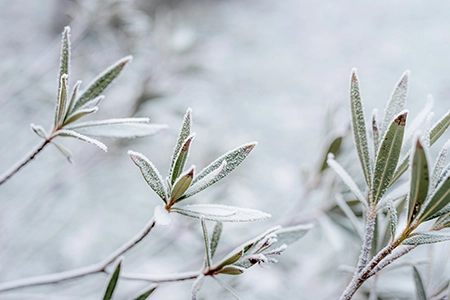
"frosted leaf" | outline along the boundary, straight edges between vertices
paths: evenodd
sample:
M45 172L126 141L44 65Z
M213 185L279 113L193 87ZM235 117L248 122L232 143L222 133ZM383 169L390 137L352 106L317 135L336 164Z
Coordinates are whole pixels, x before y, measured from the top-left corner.
M433 190L436 186L442 174L450 146L450 140L448 140L444 145L440 151L437 157L435 164L433 168L433 173L431 179L430 185Z
M104 293L103 300L111 300L113 296L113 294L116 288L120 275L121 269L121 265L124 257L120 257L116 263L115 268L114 266L114 271L110 276L108 284Z
M220 269L220 270L216 272L220 274L235 275L239 275L243 273L244 273L245 269L241 267L232 265L228 265L224 267Z
M58 92L61 88L61 79L64 74L67 74L67 77L70 73L70 58L71 54L70 31L70 27L66 26L62 34L61 48L60 57L60 68L58 79Z
M71 109L73 106L73 105L77 98L79 89L81 85L82 81L80 80L78 80L75 84L72 90L71 96L69 101L67 105L67 108L66 115L68 115L72 113Z
M176 180L172 180L172 176L173 170L175 166L176 161L183 144L189 136L191 134L192 120L192 109L188 108L185 115L184 116L181 128L178 136L177 141L172 154L171 162L169 170L169 178L171 178L171 183L172 183Z
M434 124L430 132L430 145L433 145L442 135L448 128L450 125L450 111L448 111L443 117Z
M280 247L284 245L289 245L295 242L304 236L307 232L313 228L312 224L299 225L288 227L282 228L275 231L274 232L276 236L277 241L270 246L264 251L273 251Z
M390 228L392 240L394 240L397 229L398 221L397 212L395 208L394 204L391 198L387 197L387 207L389 216L390 224Z
M437 187L432 195L428 199L424 204L424 208L421 214L420 219L421 221L426 220L432 219L432 218L436 217L439 212L450 203L450 174L448 174Z
M380 136L379 129L379 125L377 121L378 110L376 109L374 109L372 113L372 136L374 149L374 153L375 157L376 157L379 146L379 134Z
M427 117L431 111L433 107L433 99L431 95L428 95L425 106L412 121L407 127L405 132L404 145L408 147L412 144L412 138L413 140L415 134L425 121Z
M186 198L190 197L205 189L210 186L216 182L218 181L216 179L221 173L225 169L227 162L224 160L219 166L218 168L212 171L207 175L200 180L199 180L194 184L192 184L183 196L183 199Z
M105 98L104 94L99 96L87 102L78 109L82 110L80 109L86 109L98 106Z
M90 121L66 126L67 129L74 129L78 132L93 136L102 137L125 138L130 138L141 137L155 134L167 128L167 125L153 124L148 124L149 120L148 118L120 118L116 119L110 119L99 121Z
M156 168L143 154L129 150L128 153L135 164L139 167L142 174L147 183L166 204L169 198L162 178L159 172Z
M166 225L170 225L172 222L172 218L170 215L170 214L163 206L159 205L157 207L156 205L154 212L154 216L156 224L166 226Z
M200 217L202 228L203 236L204 240L205 252L205 258L206 266L209 270L211 268L212 264L211 244L210 243L209 236L206 225L205 220L203 216Z
M416 267L414 265L413 267L413 274L416 290L416 299L419 300L427 300L428 298L426 294L423 282L419 273Z
M235 249L235 250L231 252L227 255L225 257L220 263L218 263L216 267L213 268L217 269L220 269L224 267L225 266L230 265L238 261L244 254L244 250L242 249Z
M401 243L404 245L416 245L429 244L447 241L450 240L450 236L446 235L440 235L428 233L417 233L417 235L408 238Z
M67 100L67 85L68 75L64 73L61 77L60 82L60 87L57 100L56 103L55 109L54 124L54 128L59 128L62 124L63 123L66 112Z
M450 208L449 211L444 214L438 218L436 222L433 226L433 229L439 230L443 228L448 227L450 226Z
M408 91L408 84L410 73L409 69L402 74L400 79L396 85L395 85L390 97L390 99L387 104L384 114L383 120L381 126L381 131L380 133L382 137L387 131L389 126L397 115L405 109L406 99Z
M184 142L182 143L176 158L173 166L171 169L171 184L174 184L175 182L183 171L189 154L190 145L195 137L195 133L192 133L192 134L188 136Z
M89 101L99 96L118 76L122 71L126 65L130 62L132 58L130 55L121 59L108 68L95 78L89 85L74 102L71 107L70 112L72 112L79 108Z
M97 140L84 135L72 130L68 130L62 129L64 130L57 130L59 131L55 132L55 136L60 136L73 137L92 144L98 147L104 151L107 152L107 148L104 144Z
M91 108L79 109L67 117L66 122L65 120L64 125L66 125L72 123L76 121L80 118L90 114L96 113L98 111L98 107L93 107Z
M157 287L158 286L153 285L151 286L146 288L139 292L138 295L133 297L129 298L129 300L145 300L154 292Z
M189 187L193 179L195 171L195 166L191 166L187 171L180 175L173 185L173 187L171 193L171 198L170 202L172 203L176 203L182 200L181 198Z
M391 183L391 180L395 172L398 162L401 150L405 126L406 124L407 112L402 112L393 120L382 139L376 160L373 179L372 190L372 202L376 203L380 200Z
M359 84L358 78L356 73L356 69L353 69L351 74L350 93L350 101L352 125L352 131L353 133L357 151L368 187L370 188L372 181L372 169L368 145L368 141L366 125L363 104L360 93Z
M198 300L198 295L200 290L202 286L204 281L204 277L206 277L202 274L200 274L195 280L192 286L191 293L192 297L190 298L193 300Z
M257 144L257 142L252 142L240 146L226 153L211 163L206 167L194 178L193 185L205 177L209 174L213 172L221 166L224 160L226 161L226 165L224 169L208 183L210 186L225 177L241 164Z
M389 187L399 179L404 173L408 169L410 161L411 151L412 150L408 150L408 151L404 157L399 161L401 161L398 165L395 171L393 177L392 175L391 181L389 185Z
M268 214L257 210L252 209L232 206L221 205L217 204L196 204L194 205L189 205L178 207L172 207L171 211L184 215L195 218L199 218L203 215L205 220L217 221L224 222L243 222L263 220L272 217Z
M421 141L419 137L417 137L415 145L414 152L412 158L411 176L410 185L410 190L408 198L408 206L407 219L410 224L415 218L416 218L424 203L426 199L428 194L429 184L429 179L428 162L426 153Z
M322 163L319 171L322 172L328 167L327 161L328 157L328 154L331 154L335 156L340 151L341 145L343 138L340 134L339 136L335 136L329 141L327 141L328 146L329 145L325 153L325 156Z
M350 208L348 204L343 198L341 194L336 194L336 202L339 207L344 213L349 220L359 236L362 240L364 240L364 236L363 227L361 223L356 216L354 211Z
M41 126L40 125L30 124L30 128L40 137L44 139L46 139L48 138L48 134L45 129Z
M351 191L363 205L367 207L368 202L351 177L343 168L338 162L334 160L334 155L330 154L329 153L327 162L328 164L339 176L349 188Z
M211 246L210 244L211 250L211 257L213 258L217 248L221 236L223 225L221 222L216 222L211 239Z
M211 277L214 279L221 285L229 292L231 293L233 297L237 300L243 300L241 296L240 297L236 290L224 282L220 280L216 275L215 277Z
M431 145L430 137L431 131L431 123L434 116L434 112L430 112L427 116L425 123L425 132L423 136L424 145L429 148Z
M70 163L72 163L72 158L73 154L72 153L69 149L62 145L52 140L51 143L65 156Z

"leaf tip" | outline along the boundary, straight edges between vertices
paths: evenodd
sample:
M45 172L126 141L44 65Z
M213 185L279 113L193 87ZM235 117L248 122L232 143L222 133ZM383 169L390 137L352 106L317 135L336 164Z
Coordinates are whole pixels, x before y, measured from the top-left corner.
M406 121L408 113L409 112L405 111L404 112L397 116L397 117L394 121L400 126L404 126L406 125Z
M351 73L351 82L357 82L358 80L357 75L356 71L357 73L357 68L352 68Z
M252 142L248 144L243 147L244 150L247 154L251 152L258 143L256 142Z

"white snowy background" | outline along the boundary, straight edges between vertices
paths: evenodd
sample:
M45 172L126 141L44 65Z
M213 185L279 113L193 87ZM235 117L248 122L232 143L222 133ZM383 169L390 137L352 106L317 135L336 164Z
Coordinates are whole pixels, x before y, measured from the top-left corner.
M377 107L382 111L394 84L407 68L412 71L408 104L413 116L423 107L428 94L433 93L437 119L450 108L450 3L443 1L421 2L385 0L361 3L356 1L180 0L91 1L75 0L0 0L0 172L5 170L40 141L30 129L30 122L50 128L56 92L61 32L66 24L72 28L72 83L82 78L84 86L101 71L121 57L131 54L135 59L110 89L95 118L146 116L153 122L169 124L169 129L156 136L131 141L103 140L109 147L108 154L81 141L59 139L75 153L72 165L51 145L11 180L0 187L0 282L80 267L99 261L135 234L152 215L154 207L160 203L126 153L130 149L144 153L166 175L172 151L183 115L189 106L193 109L195 139L188 163L201 168L223 153L241 144L256 140L259 144L244 163L226 179L191 199L190 203L218 203L256 208L272 214L272 219L254 223L225 224L218 255L276 224L287 225L298 213L300 222L315 212L322 199L313 193L307 200L301 197L305 184L301 171L317 165L322 160L327 110L336 113L332 127L345 130L350 122L347 101L349 75L352 67L357 67L367 114ZM246 299L336 299L349 280L349 274L342 271L341 265L355 265L360 242L335 226L330 219L319 215L315 228L302 239L288 248L277 264L266 268L254 267L241 276L222 276ZM160 274L200 269L203 258L203 243L199 221L174 215L175 223L169 227L158 227L138 246L125 256L124 270ZM0 299L100 299L106 276L97 275L56 285L31 288L0 294ZM413 280L410 266L380 275L378 287L382 299L412 299ZM151 299L189 299L192 281L162 284ZM200 299L231 299L231 295L213 280L206 280ZM146 285L122 281L115 299L129 297ZM416 250L415 258L428 257L431 247Z

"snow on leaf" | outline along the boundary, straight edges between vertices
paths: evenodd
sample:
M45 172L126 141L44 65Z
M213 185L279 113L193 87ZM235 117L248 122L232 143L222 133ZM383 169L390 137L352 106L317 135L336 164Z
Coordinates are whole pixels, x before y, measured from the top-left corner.
M390 225L391 237L392 241L394 240L396 231L397 231L398 219L397 212L393 202L391 198L387 197L387 208L389 216Z
M216 222L211 239L210 245L211 249L211 257L213 258L220 240L221 235L223 226L224 225L220 222Z
M184 215L195 218L199 218L203 215L205 220L217 221L224 222L243 222L263 220L272 217L268 214L257 210L252 209L232 206L221 205L217 204L195 204L193 205L188 205L177 207L172 207L171 211Z
M64 73L61 77L60 82L60 87L57 100L56 103L55 109L54 124L54 128L59 128L62 123L63 123L66 111L67 101L67 85L68 75Z
M171 193L171 198L170 202L172 203L176 203L182 200L183 199L180 199L184 194L191 184L194 176L195 170L195 166L191 166L188 170L180 175L173 185L173 187Z
M424 207L420 215L420 221L429 220L437 216L437 214L450 203L450 174L447 175L443 180L438 186L434 192L428 199L423 206Z
M184 116L182 124L177 140L177 142L174 148L171 160L170 168L169 169L169 178L173 179L172 178L172 173L173 173L176 161L183 144L189 136L191 134L192 120L192 109L188 108L185 115ZM176 180L174 180L170 182L172 183Z
M428 95L425 106L424 107L413 120L409 124L405 132L404 145L408 147L412 144L412 140L414 136L418 130L423 124L427 118L433 107L433 99L431 95Z
M282 247L284 245L289 245L295 242L304 236L307 232L313 228L313 224L302 224L300 225L286 227L273 231L276 235L276 242L270 246L264 251L274 251L278 248Z
M402 243L404 245L419 245L437 243L446 241L450 240L450 236L446 235L440 235L428 233L417 233L417 234L404 240Z
M143 154L129 150L128 153L135 164L139 167L142 174L147 183L164 202L167 203L169 197L168 197L166 189L164 185L164 182L159 172L156 168Z
M69 137L73 137L92 144L98 147L104 151L107 152L107 148L104 144L97 140L84 135L72 130L68 130L65 129L61 130L57 130L59 131L55 132L55 136L62 136Z
M448 140L444 145L440 151L438 155L434 166L430 184L430 185L433 190L436 186L442 174L450 146L450 140Z
M374 154L376 157L379 146L379 126L377 120L378 110L376 109L374 109L372 113L372 135L374 150Z
M44 139L46 139L48 138L48 134L45 129L41 126L40 125L30 124L30 127L32 130L34 132L40 137Z
M66 26L62 34L60 61L60 70L58 78L58 83L61 84L61 79L64 74L67 74L67 77L70 73L70 58L71 54L70 31L70 27ZM58 92L61 88L61 85L58 86Z
M192 134L188 136L184 142L182 144L180 148L176 158L175 163L172 168L171 177L171 184L174 184L175 182L183 171L189 154L190 145L195 137L195 133L192 133Z
M96 113L98 111L98 107L93 107L91 108L79 109L67 117L66 122L65 120L64 125L66 125L72 123L76 121L80 118L90 114Z
M200 217L202 229L204 242L205 250L205 260L206 266L209 270L211 268L212 264L211 244L210 241L209 236L206 225L205 220L203 216Z
M191 185L182 198L184 199L192 196L205 189L213 184L218 181L216 179L225 168L226 164L226 163L225 159L219 166L218 168L212 171L207 175L200 180Z
M200 274L195 280L192 286L191 293L191 299L194 300L198 300L198 295L202 286L204 281L204 277L206 277L202 274Z
M166 225L170 225L172 222L172 218L170 215L170 214L163 206L159 205L157 207L156 205L154 212L154 216L156 224L166 226Z
M361 164L366 181L367 184L370 188L372 181L372 170L369 152L367 132L362 99L361 98L358 78L356 73L356 69L353 69L351 74L350 93L350 101L352 125L352 129L356 146L357 151Z
M433 145L442 135L448 128L450 125L450 109L443 117L434 124L430 132L430 145Z
M257 144L256 142L252 142L240 146L226 153L211 163L206 167L194 178L193 185L202 179L219 168L222 164L225 159L226 162L225 168L216 176L209 182L209 186L213 184L225 177L241 164Z

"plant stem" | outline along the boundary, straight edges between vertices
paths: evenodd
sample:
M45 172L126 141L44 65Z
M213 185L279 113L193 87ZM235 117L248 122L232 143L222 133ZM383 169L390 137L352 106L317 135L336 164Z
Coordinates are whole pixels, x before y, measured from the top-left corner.
M72 270L51 274L21 279L0 284L0 292L3 292L26 287L41 285L58 283L64 281L78 278L93 274L105 272L107 274L106 268L120 256L135 246L147 236L155 225L153 217L144 227L142 230L131 239L120 247L106 258L100 262L84 267Z
M0 177L0 185L7 181L9 179L15 174L23 167L34 158L37 154L43 150L46 145L50 142L50 139L45 139L47 140L44 140L39 144L31 151L27 154L19 161L9 169L3 173Z
M375 206L372 206L370 211L367 216L366 230L365 234L364 243L361 252L357 267L355 272L354 275L355 276L362 271L362 270L367 264L368 258L371 250L373 238L374 236L374 231L376 215L376 210Z
M147 281L157 283L167 282L180 281L192 279L194 279L199 276L202 272L198 271L193 271L191 272L187 272L170 274L166 275L141 274L137 273L124 273L120 276L122 279L131 280Z

